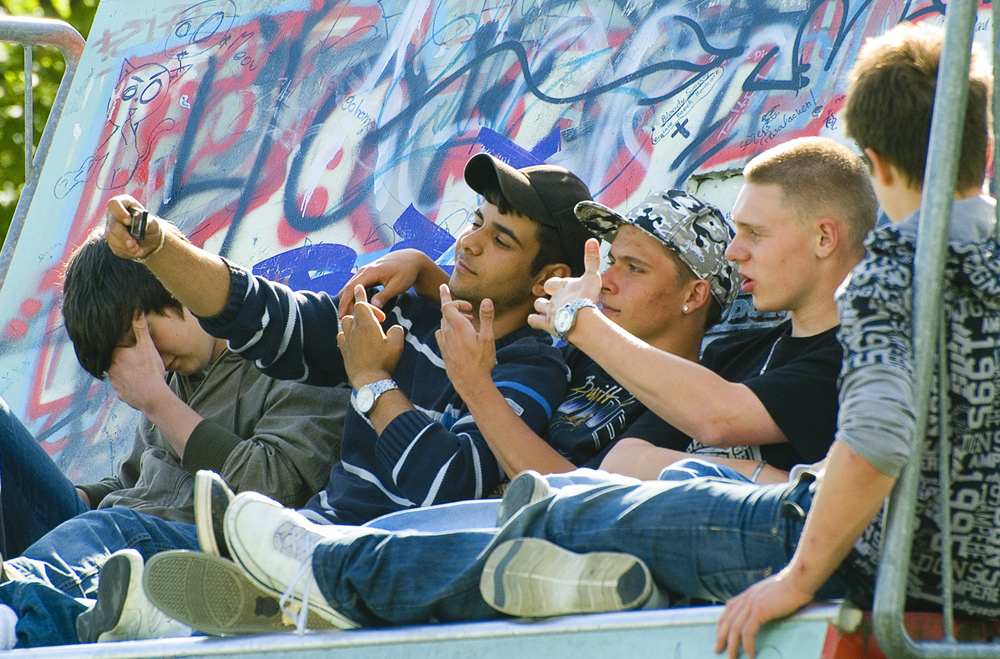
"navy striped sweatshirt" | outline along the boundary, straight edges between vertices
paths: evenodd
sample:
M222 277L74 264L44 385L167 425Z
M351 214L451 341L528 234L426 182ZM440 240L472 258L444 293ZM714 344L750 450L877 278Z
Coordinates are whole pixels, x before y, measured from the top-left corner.
M311 499L306 507L337 523L360 524L387 513L407 508L489 496L506 477L466 407L448 380L434 335L442 320L438 304L411 294L403 294L386 310L385 328L399 323L406 333L403 354L392 377L416 409L398 415L379 436L368 420L353 409L347 411L342 444L342 461L333 467L327 487ZM202 326L213 336L228 340L231 349L271 377L330 386L348 381L336 338L338 323L337 300L324 293L297 291L252 275L245 269L230 262L231 290L227 307L216 317L201 319ZM548 334L525 327L496 341L497 364L492 373L494 381L511 406L534 432L545 437L550 417L565 396L569 372L558 349L552 347Z

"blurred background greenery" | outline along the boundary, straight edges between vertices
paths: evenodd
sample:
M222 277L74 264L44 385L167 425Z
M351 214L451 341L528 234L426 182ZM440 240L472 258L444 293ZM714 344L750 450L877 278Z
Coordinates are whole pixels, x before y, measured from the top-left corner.
M6 235L25 179L24 142L24 49L18 44L0 43L0 148L0 244ZM36 47L32 52L33 91L34 95L33 113L34 143L38 143L65 68L62 55L56 49ZM86 39L100 0L0 0L0 14L52 18L64 20L73 25Z

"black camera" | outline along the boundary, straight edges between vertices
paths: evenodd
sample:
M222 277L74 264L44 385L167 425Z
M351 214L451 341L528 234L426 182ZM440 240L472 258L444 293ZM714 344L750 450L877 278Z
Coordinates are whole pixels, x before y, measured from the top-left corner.
M145 239L148 220L148 211L133 207L128 210L131 216L130 234L138 240Z

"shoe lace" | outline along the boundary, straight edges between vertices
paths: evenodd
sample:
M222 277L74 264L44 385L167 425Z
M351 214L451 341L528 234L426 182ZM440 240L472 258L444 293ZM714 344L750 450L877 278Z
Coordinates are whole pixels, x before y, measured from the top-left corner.
M295 622L297 634L305 634L307 624L313 580L312 575L312 558L315 547L322 541L324 537L292 524L283 524L275 534L275 548L285 554L302 561L295 575L279 600L279 605L285 615ZM301 602L296 611L297 600L296 591L303 580L305 580L301 597Z

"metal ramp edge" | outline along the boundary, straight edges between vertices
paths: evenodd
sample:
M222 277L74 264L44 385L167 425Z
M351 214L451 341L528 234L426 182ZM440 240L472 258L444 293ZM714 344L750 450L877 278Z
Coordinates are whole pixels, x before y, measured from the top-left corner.
M96 659L210 657L268 658L289 656L306 659L335 656L339 659L386 657L397 659L467 659L508 659L512 656L543 656L547 659L599 657L657 656L675 658L714 657L715 627L722 606L703 607L572 616L538 621L507 620L484 622L428 625L386 629L372 629L304 635L282 634L226 638L197 637L53 647L14 651L14 657L74 659ZM836 603L815 604L785 621L762 629L757 642L758 657L820 658L830 624L854 617L855 611Z

